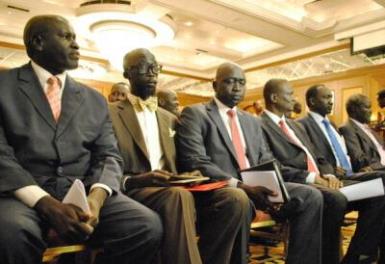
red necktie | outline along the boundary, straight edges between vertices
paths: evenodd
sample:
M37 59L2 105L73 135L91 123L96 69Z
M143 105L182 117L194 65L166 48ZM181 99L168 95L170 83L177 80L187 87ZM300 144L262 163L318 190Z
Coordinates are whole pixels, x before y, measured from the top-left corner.
M307 170L310 172L314 172L318 173L319 172L317 166L312 158L308 155L307 151L305 151L305 148L299 139L295 136L293 137L290 132L289 129L286 124L283 120L280 120L279 123L280 128L289 139L290 141L304 150L307 156L306 161L307 159Z
M238 164L241 170L247 168L246 156L245 155L245 150L242 144L240 132L236 122L236 112L233 110L229 110L228 109L227 114L229 116L230 124L231 135L234 148L235 148Z
M52 113L55 120L57 122L59 118L61 110L60 88L60 82L58 78L54 76L51 76L47 81L48 86L47 84L46 96L51 108Z

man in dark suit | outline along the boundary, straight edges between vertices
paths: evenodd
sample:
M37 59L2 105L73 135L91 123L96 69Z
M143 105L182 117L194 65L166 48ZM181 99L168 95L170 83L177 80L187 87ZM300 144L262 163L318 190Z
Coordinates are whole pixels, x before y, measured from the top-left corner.
M246 112L239 110L236 106L244 98L246 81L243 70L236 64L226 63L219 66L213 86L215 91L215 98L207 104L200 104L184 108L181 115L180 123L177 127L177 141L178 164L181 169L186 171L197 169L214 180L228 180L229 187L243 192L250 198L257 208L263 210L270 206L267 196L272 195L271 191L261 186L252 187L245 184L240 180L240 170L273 159L271 154L265 143L262 133L260 124L256 118ZM288 255L285 263L320 263L321 259L320 249L321 247L320 228L322 224L321 220L322 198L319 191L314 188L290 183L286 185L292 199L299 198L303 201L289 219L290 223L290 237ZM250 229L246 226L245 234Z
M318 84L309 88L306 93L306 101L310 111L308 115L299 121L304 127L315 148L334 169L334 174L343 181L348 181L352 180L359 181L364 181L380 177L384 179L384 173L374 171L368 172L354 173L350 162L350 158L347 154L345 143L343 139L328 119L327 115L331 113L333 106L333 96L331 90L322 84ZM353 203L348 207L360 211L357 226L357 230L363 231L361 235L357 233L356 237L366 237L366 240L354 239L351 243L347 257L362 253L375 252L371 255L376 255L385 220L385 202L384 197L377 198ZM362 249L364 244L365 250Z
M199 248L202 256L201 260L196 241L194 196L182 187L167 187L169 178L177 173L176 164L176 154L174 141L176 116L161 108L157 107L156 88L157 78L160 71L160 67L152 53L145 49L136 49L127 54L124 59L124 75L131 83L131 92L126 100L114 105L110 105L110 112L113 125L124 161L124 185L127 195L151 208L160 214L164 225L164 237L162 251L162 263L175 264L184 263L188 264L213 263L223 264L230 263L240 263L245 254L239 245L234 245L239 228L246 220L248 200L244 198L243 205L236 200L241 198L236 193L226 189L213 191L213 198L208 195L195 195L199 228ZM216 203L217 196L221 198L221 204Z
M274 79L266 83L264 90L264 94L267 111L262 115L264 132L272 150L276 156L284 165L303 170L299 175L305 175L301 183L314 184L319 188L324 196L325 201L323 241L323 259L324 263L339 263L339 235L345 211L348 205L346 200L342 194L336 190L343 184L335 176L336 170L332 163L328 163L329 153L325 159L323 152L313 146L306 132L302 126L295 122L284 118L282 115L292 107L293 90L290 85L286 80ZM371 247L366 243L371 243L373 239L380 238L373 233L377 232L367 225L367 221L372 221L373 226L378 227L381 231L383 223L380 218L381 210L384 206L384 202L382 198L368 200L363 203L368 207L362 206L353 206L360 210L360 217L358 223L358 227L350 245L349 250L343 261L345 263L370 263L376 256L376 251L378 243ZM365 240L368 236L365 234L370 234L369 241ZM315 168L312 169L311 162L314 162ZM285 124L289 133L285 133ZM321 139L318 138L316 142L320 143ZM349 204L350 207L355 204Z
M61 238L69 242L85 241L91 245L103 247L103 255L97 258L98 263L152 263L162 237L162 227L159 217L151 210L123 195L119 192L122 160L119 154L109 118L106 100L95 91L76 82L66 74L66 70L76 68L78 64L79 54L74 31L63 17L46 15L32 18L27 24L24 31L24 40L31 62L21 67L0 72L0 166L0 212L0 262L9 264L24 263L40 263L44 251L47 246L44 238L49 227L55 230ZM86 187L91 214L86 213L76 206L60 202L75 179L80 179Z
M351 159L351 163L354 171L370 171L384 168L385 164L385 152L383 139L378 135L368 126L372 112L370 99L366 96L361 94L350 96L346 104L346 110L350 119L340 128L340 133L344 136L349 155Z

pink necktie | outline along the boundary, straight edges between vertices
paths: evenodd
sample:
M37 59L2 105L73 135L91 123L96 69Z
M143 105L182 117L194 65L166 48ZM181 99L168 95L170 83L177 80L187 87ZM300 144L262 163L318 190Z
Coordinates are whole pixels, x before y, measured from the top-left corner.
M303 145L297 137L293 137L290 132L286 124L283 120L280 120L279 123L280 128L289 139L290 141L304 150L307 156L306 161L307 159L307 170L310 172L314 172L318 173L319 172L317 166L312 158L308 155L307 151L305 151L305 147Z
M54 76L51 76L47 81L48 86L47 84L46 96L51 108L52 113L55 120L57 122L59 118L61 110L60 89L60 82L58 78Z
M243 169L247 168L246 158L245 154L245 150L242 144L241 139L240 131L239 130L236 121L236 112L233 110L229 110L228 109L227 114L229 117L230 123L230 127L233 145L235 149L238 163L240 169Z

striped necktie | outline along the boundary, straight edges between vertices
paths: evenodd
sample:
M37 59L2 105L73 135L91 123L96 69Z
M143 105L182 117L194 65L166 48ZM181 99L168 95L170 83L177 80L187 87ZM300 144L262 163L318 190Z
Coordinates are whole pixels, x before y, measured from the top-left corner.
M50 105L53 116L56 122L58 122L59 116L60 118L61 108L60 87L60 80L55 76L51 76L47 81L46 97Z

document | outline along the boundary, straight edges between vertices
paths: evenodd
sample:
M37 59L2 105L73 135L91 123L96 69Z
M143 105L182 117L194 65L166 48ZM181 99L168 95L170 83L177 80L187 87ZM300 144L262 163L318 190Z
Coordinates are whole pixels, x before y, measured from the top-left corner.
M244 183L251 186L263 186L274 191L279 195L275 197L271 196L269 198L270 201L279 203L283 203L290 200L290 197L286 188L282 177L280 168L276 160L273 159L241 171L240 170L241 177Z
M353 201L360 200L373 197L382 196L384 195L384 188L382 178L378 178L371 180L357 183L340 188L339 191L345 195L348 201Z
M62 202L66 204L72 204L80 208L86 213L91 213L90 210L85 189L83 182L78 179L76 179L73 183L72 185L65 196Z
M228 181L226 179L225 181L221 181L204 184L201 184L189 187L190 186L184 187L188 190L192 192L204 192L213 190L222 188L228 185Z
M279 195L275 196L269 196L269 200L272 202L279 203L283 203L284 201L281 190L276 173L274 172L276 171L244 171L240 173L244 183L250 186L263 186L273 191Z

